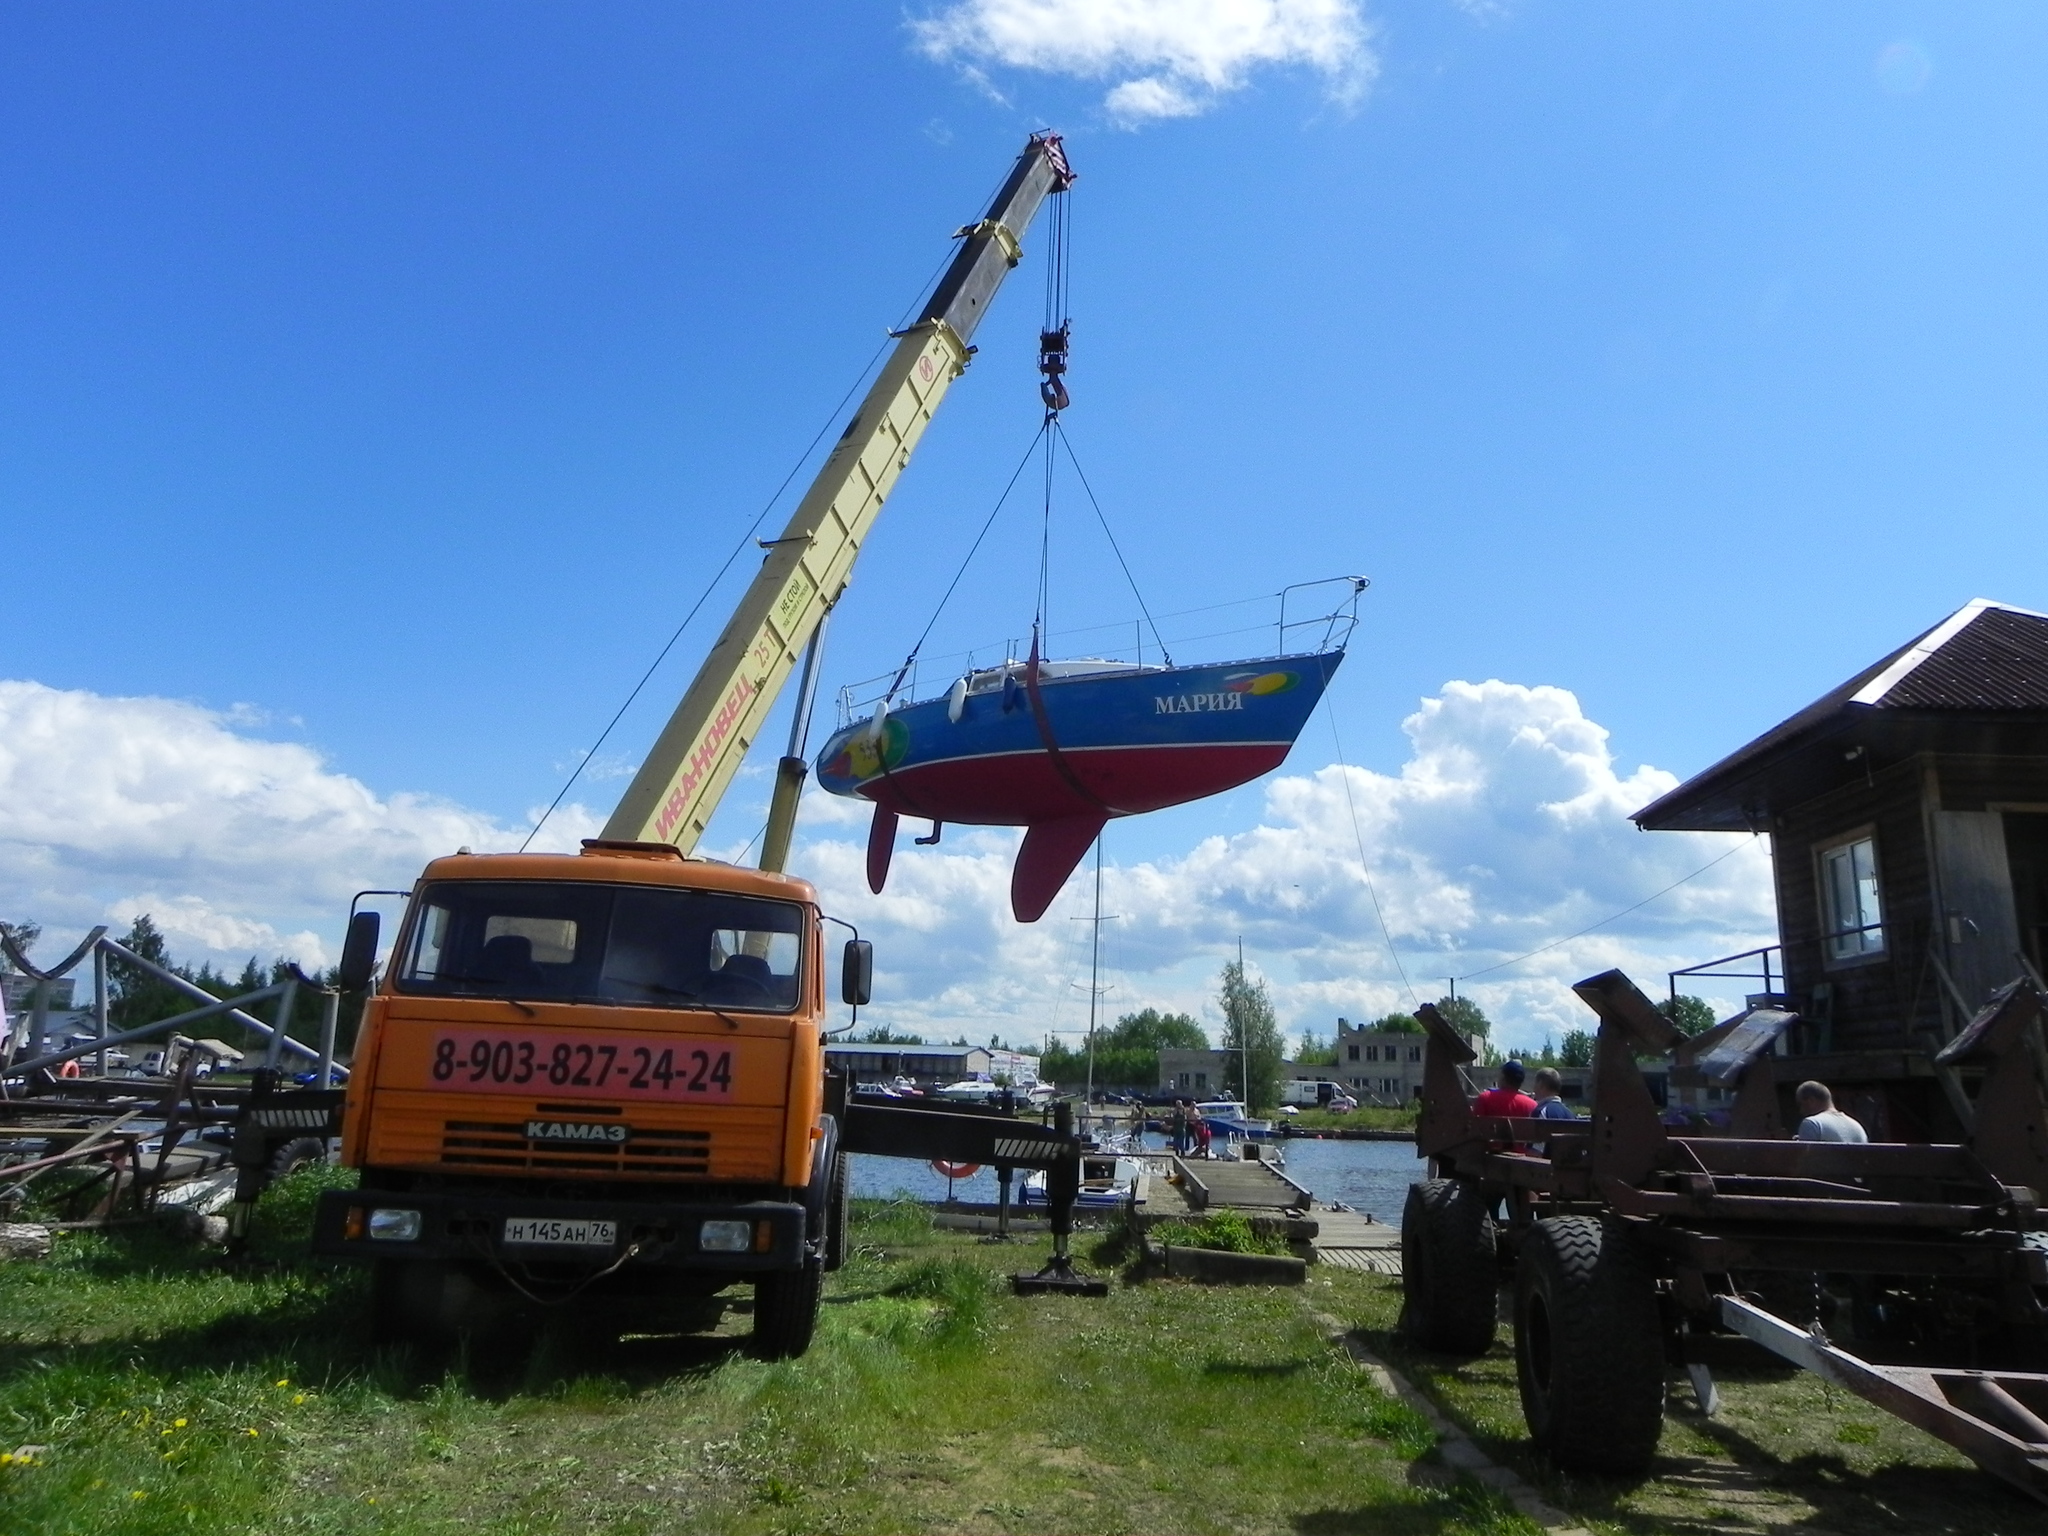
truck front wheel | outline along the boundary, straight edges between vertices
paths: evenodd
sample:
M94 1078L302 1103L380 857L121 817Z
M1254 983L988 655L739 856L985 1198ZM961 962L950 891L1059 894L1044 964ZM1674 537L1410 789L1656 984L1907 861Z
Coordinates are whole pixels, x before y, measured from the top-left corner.
M449 1264L439 1261L380 1259L373 1262L371 1277L371 1328L373 1342L384 1344L412 1343L426 1345L444 1344L454 1335L445 1302L451 1279Z
M814 1334L821 1296L824 1264L819 1258L806 1258L799 1268L765 1274L755 1281L752 1351L758 1358L774 1360L798 1358L806 1352Z

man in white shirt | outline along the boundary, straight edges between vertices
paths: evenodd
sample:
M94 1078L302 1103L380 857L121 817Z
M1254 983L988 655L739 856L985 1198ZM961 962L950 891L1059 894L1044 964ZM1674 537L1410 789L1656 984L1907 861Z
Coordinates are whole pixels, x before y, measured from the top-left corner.
M1803 1117L1796 1131L1797 1140L1866 1144L1869 1139L1863 1126L1854 1118L1834 1108L1831 1091L1825 1084L1810 1080L1800 1084L1796 1091L1796 1100Z

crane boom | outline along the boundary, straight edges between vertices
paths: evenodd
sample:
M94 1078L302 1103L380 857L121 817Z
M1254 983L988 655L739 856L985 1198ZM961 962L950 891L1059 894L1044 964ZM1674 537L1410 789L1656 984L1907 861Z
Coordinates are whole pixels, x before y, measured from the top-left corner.
M905 331L785 528L604 828L605 839L665 842L692 851L805 647L847 586L860 547L947 390L969 363L971 336L1008 271L1021 259L1021 238L1045 197L1065 190L1073 181L1058 134L1033 134L981 221L958 232L962 245L915 323ZM802 767L785 761L762 867L780 869L786 851Z

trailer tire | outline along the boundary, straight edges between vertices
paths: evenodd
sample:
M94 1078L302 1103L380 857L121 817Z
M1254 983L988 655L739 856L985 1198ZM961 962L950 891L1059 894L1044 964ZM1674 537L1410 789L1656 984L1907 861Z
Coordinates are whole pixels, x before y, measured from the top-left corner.
M1652 1461L1661 1432L1666 1384L1665 1352L1654 1271L1632 1236L1617 1223L1567 1215L1539 1222L1524 1240L1519 1254L1515 1317L1517 1375L1525 1419L1534 1441L1560 1469L1570 1472L1626 1476L1642 1473Z
M268 1169L271 1181L281 1180L306 1165L326 1162L328 1158L328 1141L317 1137L300 1137L287 1142L278 1148L270 1160Z
M764 1360L796 1359L806 1352L814 1334L821 1298L824 1264L821 1259L808 1258L796 1269L766 1273L754 1282L754 1318L750 1352Z
M1494 1342L1498 1311L1499 1268L1496 1256L1495 1227L1485 1195L1477 1184L1455 1179L1432 1179L1409 1186L1401 1233L1404 1302L1401 1331L1426 1348L1445 1353L1471 1355L1483 1354Z
M1732 1272L1730 1279L1738 1293L1754 1300L1757 1305L1786 1322L1804 1330L1822 1322L1822 1286L1820 1273L1810 1271L1749 1271Z

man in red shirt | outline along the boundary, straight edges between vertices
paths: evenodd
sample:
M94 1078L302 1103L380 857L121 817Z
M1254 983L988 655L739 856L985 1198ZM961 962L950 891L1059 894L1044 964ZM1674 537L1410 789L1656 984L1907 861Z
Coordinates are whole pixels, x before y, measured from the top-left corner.
M1511 1058L1499 1067L1498 1086L1479 1093L1471 1109L1476 1116L1534 1117L1537 1108L1535 1100L1521 1090L1526 1074L1522 1063Z

